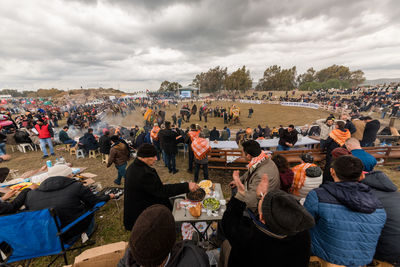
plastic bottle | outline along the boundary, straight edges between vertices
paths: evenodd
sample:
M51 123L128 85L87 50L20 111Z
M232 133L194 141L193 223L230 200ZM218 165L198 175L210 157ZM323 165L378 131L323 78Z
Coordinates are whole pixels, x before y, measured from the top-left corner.
M51 160L47 160L46 163L47 167L50 168L52 167L52 163Z

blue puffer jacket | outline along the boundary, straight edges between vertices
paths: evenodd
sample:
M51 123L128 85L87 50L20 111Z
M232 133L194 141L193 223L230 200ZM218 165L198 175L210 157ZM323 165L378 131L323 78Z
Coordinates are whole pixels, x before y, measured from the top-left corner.
M371 188L364 184L352 182L342 182L338 183L328 182L320 187L309 192L306 199L304 206L315 218L316 226L310 230L312 243L311 249L313 254L331 263L348 266L357 266L369 264L372 261L380 234L386 220L386 214L381 203L371 192Z

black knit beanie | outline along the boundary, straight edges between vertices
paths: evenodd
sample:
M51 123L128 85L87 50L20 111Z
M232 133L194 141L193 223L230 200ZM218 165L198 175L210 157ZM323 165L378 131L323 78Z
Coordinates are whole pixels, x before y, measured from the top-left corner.
M129 244L131 250L131 254L135 261L141 266L151 267L158 266L167 258L173 247L176 239L175 222L171 211L163 205L158 204L149 207L143 211L136 221L133 228L130 239Z
M267 228L274 233L280 235L294 235L305 230L312 228L315 224L313 216L291 195L281 190L275 190L267 193L267 194L264 198L262 205L262 209L263 217L266 223Z
M149 144L145 143L147 144L142 144L138 149L137 153L137 157L145 158L149 157L153 157L157 155L157 153L156 148L151 144Z

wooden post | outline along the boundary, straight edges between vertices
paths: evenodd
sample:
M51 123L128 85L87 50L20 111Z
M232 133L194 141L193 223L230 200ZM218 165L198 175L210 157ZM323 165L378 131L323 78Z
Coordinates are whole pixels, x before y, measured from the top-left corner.
M395 117L391 117L393 118L390 118L389 127L394 127L395 122L396 118Z

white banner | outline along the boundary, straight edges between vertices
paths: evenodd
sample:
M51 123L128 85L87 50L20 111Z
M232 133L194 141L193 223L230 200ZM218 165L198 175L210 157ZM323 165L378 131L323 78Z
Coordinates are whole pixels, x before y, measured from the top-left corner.
M263 101L261 100L241 100L238 102L242 103L257 104L263 104Z
M318 109L320 105L312 103L296 102L281 102L282 107L283 106L287 106L302 107L307 108Z

